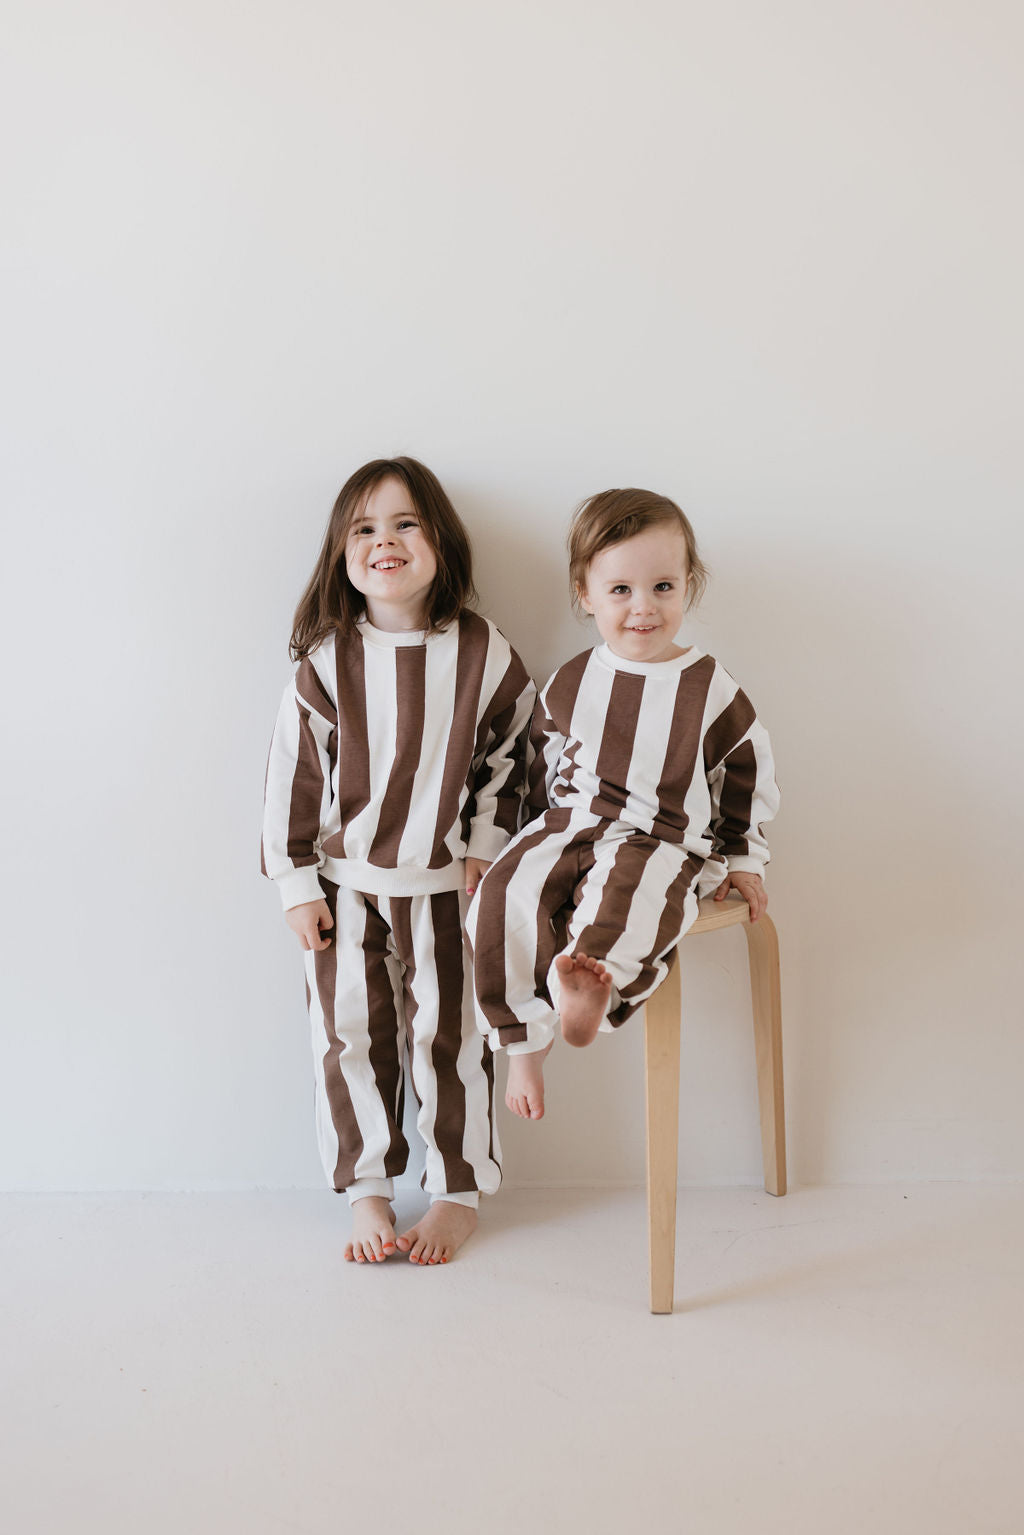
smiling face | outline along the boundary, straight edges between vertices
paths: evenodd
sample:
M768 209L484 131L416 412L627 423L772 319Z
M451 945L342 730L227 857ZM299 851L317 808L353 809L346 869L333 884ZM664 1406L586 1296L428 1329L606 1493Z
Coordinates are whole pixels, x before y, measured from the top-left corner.
M396 478L385 478L371 489L360 512L353 518L345 542L345 563L349 581L365 598L368 620L377 628L392 632L426 628L429 594L437 572L437 559L406 485Z
M594 617L601 636L615 655L636 662L668 661L684 652L674 641L683 619L688 583L686 544L682 532L670 523L654 527L601 551L590 562L579 598L585 610Z

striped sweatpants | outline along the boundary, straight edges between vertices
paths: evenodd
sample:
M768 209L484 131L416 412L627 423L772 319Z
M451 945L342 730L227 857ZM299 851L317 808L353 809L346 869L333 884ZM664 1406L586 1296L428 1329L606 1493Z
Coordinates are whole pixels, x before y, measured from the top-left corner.
M464 890L397 898L366 894L322 880L325 896L335 922L328 949L305 952L307 992L313 1039L317 1136L324 1169L333 1187L355 1199L369 1195L393 1196L393 1178L405 1171L409 1147L402 1130L406 1065L419 1107L416 1125L427 1149L423 1185L431 1196L475 1206L479 1193L494 1193L500 1182L500 1149L494 1117L492 1056L474 1023L470 966L463 942Z
M473 949L478 1026L494 1048L508 1047L513 1054L542 1049L553 1037L559 1010L559 981L555 958L580 952L601 961L611 974L613 986L608 1014L600 1029L607 1031L618 1027L645 1001L668 972L675 946L698 915L697 888L706 861L681 847L641 832L630 824L566 809L550 809L520 832L486 873L470 911L467 928Z

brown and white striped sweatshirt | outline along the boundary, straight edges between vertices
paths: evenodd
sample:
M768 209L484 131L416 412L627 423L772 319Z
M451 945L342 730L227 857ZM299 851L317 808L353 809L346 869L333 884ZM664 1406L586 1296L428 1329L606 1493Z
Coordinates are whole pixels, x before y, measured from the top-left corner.
M694 647L672 660L653 663L633 662L616 656L606 644L582 653L555 672L537 701L530 739L528 808L535 816L550 807L561 807L627 823L705 859L724 860L730 871L762 873L770 855L761 827L773 818L780 803L769 739L745 694L718 661Z
M520 659L491 621L471 612L439 634L386 633L361 620L351 637L331 636L301 662L284 695L271 744L266 785L262 868L279 888L285 909L323 897L319 871L333 882L377 895L415 895L455 889L463 883L462 859L494 860L517 829L521 810L527 728L536 691Z

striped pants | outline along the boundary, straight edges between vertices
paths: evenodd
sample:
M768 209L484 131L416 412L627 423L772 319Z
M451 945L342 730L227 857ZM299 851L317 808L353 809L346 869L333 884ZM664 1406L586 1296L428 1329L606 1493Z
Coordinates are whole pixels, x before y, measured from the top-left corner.
M565 809L551 809L522 830L485 874L469 915L468 931L473 948L478 1025L494 1048L509 1047L511 1053L527 1053L543 1048L553 1037L559 1009L559 981L555 958L580 952L601 961L612 976L611 1002L601 1030L617 1028L644 1002L668 972L675 946L698 915L697 888L705 861L681 847L641 832L631 825Z
M409 1147L402 1131L406 1061L419 1108L417 1126L427 1149L423 1185L431 1196L475 1206L480 1192L493 1193L500 1183L500 1151L493 1109L493 1064L490 1050L474 1025L470 969L463 942L464 891L391 898L364 894L321 879L334 922L329 948L305 953L307 993L313 1037L317 1137L323 1165L333 1187L354 1199L371 1195L393 1196L393 1178L405 1171Z

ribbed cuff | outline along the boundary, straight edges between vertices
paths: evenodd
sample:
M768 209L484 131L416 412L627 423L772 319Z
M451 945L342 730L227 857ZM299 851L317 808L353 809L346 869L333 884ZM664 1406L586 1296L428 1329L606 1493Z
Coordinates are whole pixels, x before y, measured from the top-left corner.
M324 899L324 892L319 880L319 866L313 865L300 868L278 876L274 881L280 894L284 911L306 903Z
M738 856L734 857L728 857L726 861L729 873L747 873L758 875L763 879L765 874L765 860L747 856Z
M485 824L480 825L472 824L465 856L487 862L493 862L505 849L511 839L508 833L492 824Z
M378 1179L367 1178L358 1180L349 1186L346 1191L351 1205L358 1200L369 1197L380 1197L390 1200L394 1198L394 1183L392 1178Z

